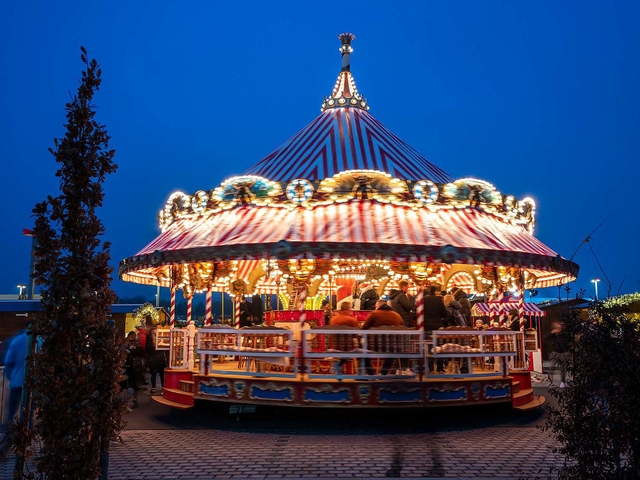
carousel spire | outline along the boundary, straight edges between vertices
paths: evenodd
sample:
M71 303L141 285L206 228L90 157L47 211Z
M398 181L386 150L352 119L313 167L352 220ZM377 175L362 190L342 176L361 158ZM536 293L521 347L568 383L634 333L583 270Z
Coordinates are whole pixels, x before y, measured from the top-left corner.
M356 108L368 110L369 108L367 101L363 96L359 94L353 77L350 70L350 54L354 51L350 43L355 39L355 35L348 33L342 33L337 37L342 43L340 50L342 57L342 67L333 90L330 96L325 98L321 109L322 111L333 108Z

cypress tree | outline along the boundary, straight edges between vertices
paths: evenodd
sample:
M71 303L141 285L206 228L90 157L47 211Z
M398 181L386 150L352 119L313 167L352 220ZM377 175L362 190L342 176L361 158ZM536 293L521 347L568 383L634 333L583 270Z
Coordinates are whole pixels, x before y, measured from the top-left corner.
M16 450L20 458L35 434L41 440L41 449L36 460L38 471L47 478L90 479L106 474L109 444L117 439L124 425L123 417L128 408L128 395L119 389L126 352L123 341L108 316L110 306L116 298L110 287L111 275L109 243L101 240L105 228L95 213L104 200L103 183L106 176L115 172L117 167L113 159L116 152L109 148L109 136L105 127L95 120L96 108L92 101L101 84L101 70L95 59L88 60L86 50L81 47L81 60L85 66L77 92L66 105L66 132L63 138L54 140L54 148L49 149L59 166L56 174L60 182L60 194L36 205L33 211L35 219L35 280L41 291L43 308L33 327L41 345L36 354L31 356L31 374L27 380L27 388L32 389L37 418L33 432L28 431L24 422L18 426Z

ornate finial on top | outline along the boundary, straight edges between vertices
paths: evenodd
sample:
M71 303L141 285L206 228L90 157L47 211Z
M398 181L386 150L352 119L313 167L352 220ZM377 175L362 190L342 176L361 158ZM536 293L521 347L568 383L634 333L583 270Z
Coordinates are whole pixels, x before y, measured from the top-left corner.
M340 51L342 55L342 67L334 88L330 97L325 97L321 111L332 108L348 107L352 108L369 109L367 102L358 92L352 75L350 71L350 55L353 51L350 43L355 39L355 35L348 33L342 33L338 37L342 44Z
M338 36L338 38L342 43L340 50L342 54L342 72L350 72L350 55L353 51L351 46L351 42L355 39L355 35L348 33L343 33Z

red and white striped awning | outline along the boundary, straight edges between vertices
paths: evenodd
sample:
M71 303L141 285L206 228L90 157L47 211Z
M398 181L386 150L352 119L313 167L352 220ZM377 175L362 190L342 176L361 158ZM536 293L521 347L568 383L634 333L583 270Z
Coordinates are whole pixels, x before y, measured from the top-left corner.
M124 260L119 267L122 279L127 279L126 274L144 267L203 261L217 261L231 259L255 260L280 257L283 247L287 258L376 258L399 261L441 261L443 248L450 257L445 263L455 263L516 266L548 272L544 275L536 274L539 279L535 287L542 288L545 276L553 277L551 284L571 271L574 264L565 260L519 226L508 224L504 220L477 209L418 209L370 200L353 199L348 202L297 208L249 205L221 211L207 217L179 218L154 240L133 257Z
M251 245L274 244L281 241L311 243L398 245L441 247L447 245L463 249L484 249L556 257L556 253L520 227L504 223L502 219L472 208L458 209L440 209L433 211L379 203L373 200L352 200L341 204L321 205L311 209L301 208L293 209L275 206L242 206L217 213L206 219L179 219L136 255L143 255L159 251L176 251L200 248L211 248L235 245Z
M506 314L513 309L518 309L518 302L498 302L494 303L477 303L472 306L472 314L475 316L488 316L491 312L499 314ZM542 310L534 303L524 302L524 313L527 315L542 316L546 316L546 312Z

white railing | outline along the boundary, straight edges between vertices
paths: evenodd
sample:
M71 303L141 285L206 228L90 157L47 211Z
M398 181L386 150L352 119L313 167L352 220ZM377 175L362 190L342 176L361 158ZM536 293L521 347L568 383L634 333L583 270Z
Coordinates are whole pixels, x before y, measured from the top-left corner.
M426 374L428 378L441 377L477 377L478 375L491 376L495 375L500 376L507 375L509 365L516 368L524 368L524 341L522 332L506 330L479 330L461 329L445 329L433 331L432 338L426 341L427 370ZM446 369L444 373L437 373L437 370ZM447 366L443 365L447 358ZM474 371L474 363L478 370Z
M279 328L253 327L237 330L232 328L218 327L203 327L198 330L197 341L197 350L200 357L200 373L205 374L214 373L240 375L247 375L259 377L273 376L280 377L296 377L298 373L297 363L295 358L296 350L291 331ZM219 356L226 360L229 356L238 357L237 361L217 363Z
M421 375L424 361L423 330L383 328L366 330L323 327L303 331L303 342L302 355L305 366L304 370L309 378L366 379L397 377L414 379ZM403 370L402 365L405 361L413 373L409 375L396 375L396 370Z

